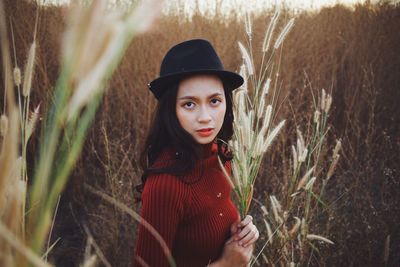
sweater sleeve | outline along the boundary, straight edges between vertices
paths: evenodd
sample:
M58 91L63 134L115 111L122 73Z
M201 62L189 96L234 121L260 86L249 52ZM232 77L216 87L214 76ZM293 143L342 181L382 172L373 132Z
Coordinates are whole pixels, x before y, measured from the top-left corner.
M174 176L165 174L162 174L148 177L142 195L142 200L141 217L154 227L165 241L170 251L172 250L177 229L179 223L182 219L184 210L185 196L185 185ZM148 230L140 223L137 237L134 256L134 266L143 266L159 267L170 266L163 250L160 244ZM143 265L142 262L146 263Z

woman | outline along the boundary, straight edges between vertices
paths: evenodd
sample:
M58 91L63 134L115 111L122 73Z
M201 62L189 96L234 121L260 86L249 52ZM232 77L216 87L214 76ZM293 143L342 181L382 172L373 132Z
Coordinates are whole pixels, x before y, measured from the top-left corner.
M227 170L230 171L230 155L224 143L231 139L233 119L231 97L232 91L243 83L243 78L238 74L224 70L222 63L211 44L207 40L196 39L177 44L168 51L161 64L160 77L149 83L149 88L158 100L158 108L146 142L143 157L144 168L141 216L157 230L168 246L178 267L215 266L244 266L249 262L255 242L259 235L257 228L253 225L251 216L247 216L241 221L230 196L231 189L219 165L217 155L221 158ZM159 243L147 229L140 224L135 251L135 266L170 266Z

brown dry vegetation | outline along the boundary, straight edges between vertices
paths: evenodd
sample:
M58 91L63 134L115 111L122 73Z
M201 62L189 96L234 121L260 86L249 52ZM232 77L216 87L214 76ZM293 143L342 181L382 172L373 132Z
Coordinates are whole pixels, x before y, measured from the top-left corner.
M307 126L312 114L312 92L317 95L323 87L334 96L330 118L332 128L328 135L329 147L334 146L335 138L342 138L343 150L339 167L329 183L323 200L330 205L318 213L312 230L336 242L333 246L321 244L318 258L311 257L311 266L396 266L400 261L400 121L400 38L400 7L361 5L352 10L339 6L323 9L317 13L302 13L297 15L294 29L287 38L283 47L279 76L282 98L286 97L279 112L279 117L286 118L288 123L266 158L254 197L263 203L269 194L279 195L285 187L290 163L290 146L295 140L295 127L300 126L303 132L307 132ZM60 204L53 236L62 238L53 252L52 261L58 266L76 266L83 254L86 237L84 226L88 228L111 266L129 266L132 256L135 234L135 224L130 217L86 190L84 183L103 191L136 210L131 186L138 182L140 175L138 164L139 154L155 102L147 90L146 84L156 76L162 56L171 45L188 38L207 38L215 45L227 69L237 70L241 62L237 41L245 39L243 24L234 20L226 21L220 15L212 19L195 16L191 22L183 20L178 16L162 17L150 32L136 38L130 47L121 65L113 78L86 143L83 153ZM57 77L58 54L63 23L63 11L59 8L42 8L39 21L37 63L31 102L49 104L51 91ZM18 65L22 67L32 38L36 6L17 1L6 1L7 18L13 26ZM254 19L254 44L261 44L270 13ZM37 142L32 142L29 148L30 168L34 163ZM384 263L385 241L390 234L389 261ZM259 214L258 206L254 203L252 213ZM283 17L292 17L287 10ZM0 98L3 103L3 89Z

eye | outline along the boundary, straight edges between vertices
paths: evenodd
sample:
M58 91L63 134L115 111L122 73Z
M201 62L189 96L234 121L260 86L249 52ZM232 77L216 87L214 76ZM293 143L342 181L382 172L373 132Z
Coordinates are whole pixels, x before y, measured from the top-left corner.
M184 108L190 109L193 109L195 104L192 102L187 102L182 105Z
M223 101L217 98L212 98L214 99L210 99L212 100L210 101L213 106L215 106L222 102Z

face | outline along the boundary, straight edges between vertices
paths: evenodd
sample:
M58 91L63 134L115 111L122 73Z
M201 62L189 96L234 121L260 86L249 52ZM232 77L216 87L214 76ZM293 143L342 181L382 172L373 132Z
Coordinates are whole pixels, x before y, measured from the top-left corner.
M195 75L182 80L178 87L176 106L176 114L179 122L183 129L187 131L199 144L208 144L214 140L222 127L226 110L226 105L224 89L221 81L217 76L209 75Z

